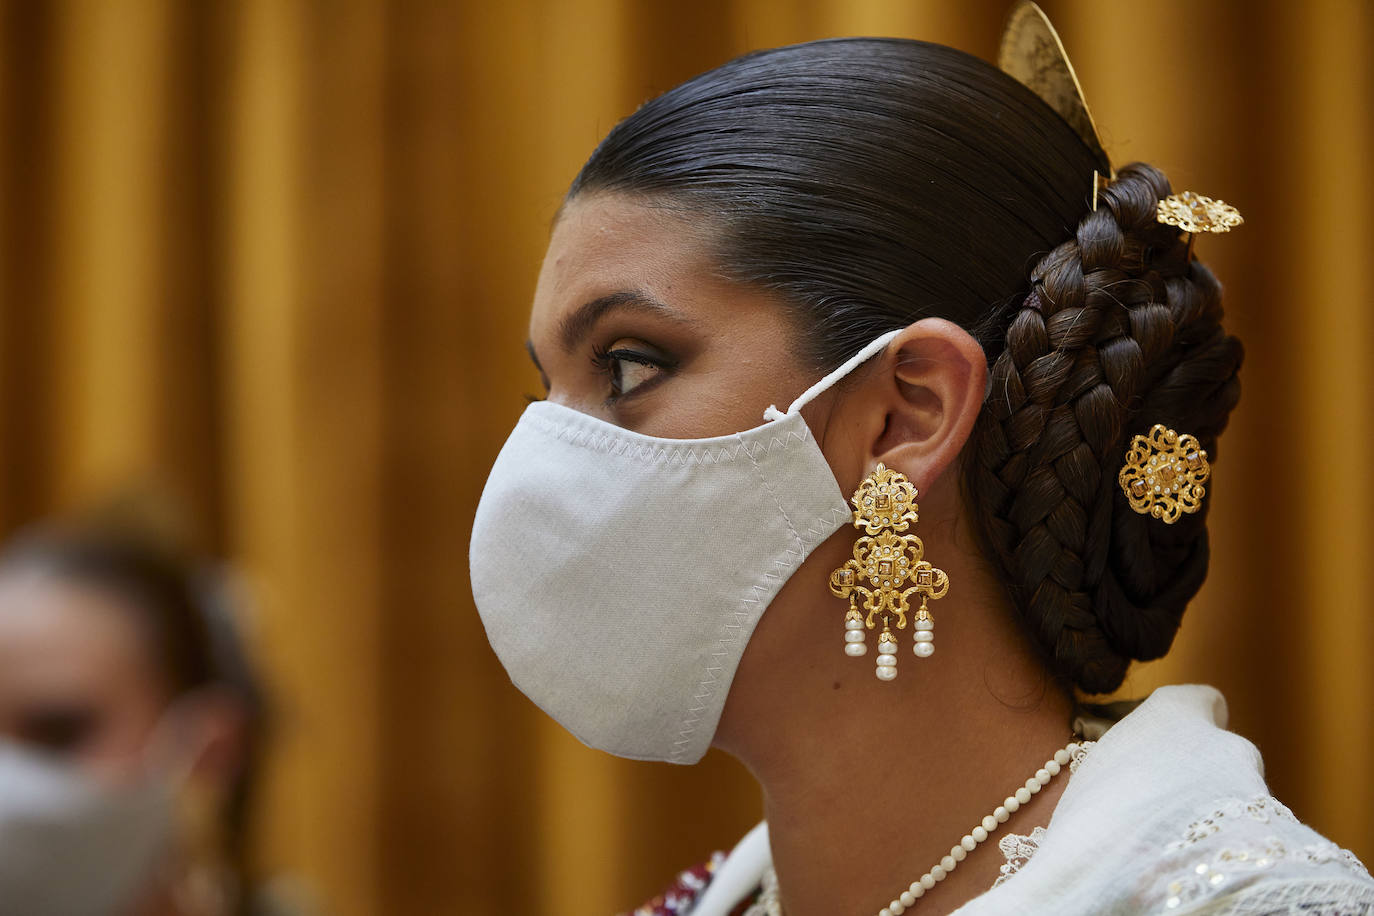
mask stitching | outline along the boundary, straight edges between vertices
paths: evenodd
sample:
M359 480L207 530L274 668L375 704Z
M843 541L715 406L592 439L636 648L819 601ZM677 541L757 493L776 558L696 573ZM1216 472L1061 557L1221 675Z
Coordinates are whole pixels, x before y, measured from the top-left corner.
M752 466L762 488L766 491L781 515L793 537L801 547L801 561L805 561L807 547L774 490L763 473L759 461L753 455L749 454ZM746 447L745 452L749 453Z
M752 461L776 448L788 448L793 444L808 441L809 429L802 432L790 429L785 435L771 435L766 443L759 443L753 446L741 440L737 446L723 446L717 450L688 447L668 447L628 442L618 439L611 434L592 431L555 423L538 417L528 415L522 419L540 431L572 445L617 456L657 463L686 465L697 464L705 465L725 463L739 459L741 451Z
M789 547L782 557L775 557L772 562L784 575L774 571L765 571L764 577L780 583L768 588L756 584L752 586L753 596L742 599L743 606L765 604L775 595L781 581L804 560L807 550L823 540L840 527L850 518L851 513L847 506L831 510L830 515L817 517L803 534L798 534L789 519L788 524L802 545L801 553ZM679 738L674 743L668 762L679 763L685 755L701 718L699 714L706 709L706 701L712 698L721 680L717 674L721 666L707 663L704 677L692 699L696 704L687 711L679 730ZM730 643L738 637L738 632L751 615L752 609L734 611L735 623L724 625L728 635L717 640L716 647L710 658L714 661L728 654Z
M753 469L761 487L768 495L786 524L799 549L786 548L786 555L789 559L788 568L794 568L790 559L796 557L795 565L799 566L806 558L808 545L802 538L763 472L760 463L753 455L749 455ZM694 713L704 710L706 701L714 694L720 680L717 673L721 667L708 665L703 679L699 684L693 699L700 704L689 710L682 725L689 735L700 717L692 718ZM735 611L736 624L727 624L727 630L739 630L749 617L743 611ZM717 642L717 651L711 655L713 660L726 653L726 644L723 638ZM778 574L768 570L764 576L778 580ZM754 592L762 591L758 586L753 585ZM730 633L732 639L737 637L738 633ZM757 604L759 598L748 599ZM774 565L780 565L775 558ZM689 718L692 725L688 729ZM680 727L680 735L685 734ZM744 453L749 454L746 447Z

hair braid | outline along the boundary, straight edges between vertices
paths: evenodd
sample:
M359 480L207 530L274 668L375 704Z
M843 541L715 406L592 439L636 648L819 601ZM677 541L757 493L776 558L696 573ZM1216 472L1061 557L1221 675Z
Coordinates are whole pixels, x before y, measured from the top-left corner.
M1057 671L1085 690L1101 693L1118 687L1131 660L1159 657L1169 648L1186 604L1201 586L1208 562L1205 509L1170 526L1131 511L1115 480L1130 437L1159 422L1197 436L1211 455L1239 394L1240 343L1221 329L1220 287L1205 266L1192 261L1175 231L1156 222L1156 203L1170 192L1166 178L1152 166L1128 165L1101 195L1098 208L1080 221L1075 238L1047 254L1032 272L1032 289L1007 322L1004 347L993 362L988 400L966 452L966 477L972 511L1025 622Z

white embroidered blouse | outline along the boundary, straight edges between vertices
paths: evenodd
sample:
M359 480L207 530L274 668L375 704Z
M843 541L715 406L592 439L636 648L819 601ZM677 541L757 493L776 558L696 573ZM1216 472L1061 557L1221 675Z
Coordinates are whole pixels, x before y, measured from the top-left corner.
M1037 828L1029 835L1003 835L998 845L1006 861L994 886L956 910L954 916L988 916L1011 913L1098 914L1184 914L1196 916L1374 916L1374 880L1355 856L1308 828L1267 791L1258 752L1250 742L1225 730L1226 706L1220 694L1208 686L1163 687L1107 731L1075 769L1046 829ZM691 916L725 916L763 887L774 885L766 824L759 824L725 859L690 912ZM920 901L909 912L920 914Z

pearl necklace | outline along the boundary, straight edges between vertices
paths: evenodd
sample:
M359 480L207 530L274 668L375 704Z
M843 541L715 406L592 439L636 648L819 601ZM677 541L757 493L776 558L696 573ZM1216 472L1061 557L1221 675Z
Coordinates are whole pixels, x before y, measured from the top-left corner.
M1075 741L1060 749L1039 769L968 833L933 867L914 881L885 907L876 916L901 916L938 883L946 878L968 854L984 842L1023 805L1051 781L1066 766L1075 767L1092 743ZM770 886L766 881L764 895L760 902L768 916L784 916L775 882Z

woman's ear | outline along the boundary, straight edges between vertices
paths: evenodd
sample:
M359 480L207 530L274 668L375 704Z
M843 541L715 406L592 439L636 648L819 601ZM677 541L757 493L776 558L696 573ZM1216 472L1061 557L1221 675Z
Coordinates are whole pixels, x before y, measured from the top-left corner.
M929 488L955 461L971 433L985 396L987 369L985 351L966 330L945 319L927 317L905 328L878 358L879 362L856 390L854 406L865 414L862 424L867 445L869 469L880 462L906 475L921 490Z
M225 788L233 783L244 764L246 749L247 710L243 701L226 688L213 686L200 688L178 701L186 718L185 739L188 743L189 758L186 762L192 777Z

